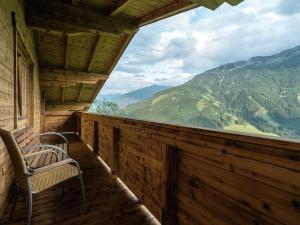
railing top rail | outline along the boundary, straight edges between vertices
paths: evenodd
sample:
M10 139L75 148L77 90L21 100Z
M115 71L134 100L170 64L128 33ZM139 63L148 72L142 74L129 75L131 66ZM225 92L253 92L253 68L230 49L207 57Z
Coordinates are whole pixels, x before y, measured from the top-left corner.
M166 132L174 135L174 138L184 135L185 136L190 135L194 138L196 137L191 135L201 135L215 137L225 139L229 142L231 140L235 142L239 141L268 146L276 148L282 148L300 152L300 140L286 138L257 135L253 134L241 133L230 131L225 131L213 129L205 128L198 128L169 123L165 123L153 121L146 121L134 119L112 116L86 112L81 112L76 114L76 116L88 116L88 118L93 120L100 119L105 119L115 120L116 122L131 126L143 127L148 129L157 130L162 132Z

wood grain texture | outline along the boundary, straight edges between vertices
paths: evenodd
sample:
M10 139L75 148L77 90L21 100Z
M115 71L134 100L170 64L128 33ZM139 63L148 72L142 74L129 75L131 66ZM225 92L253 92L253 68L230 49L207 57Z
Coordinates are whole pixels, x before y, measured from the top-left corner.
M86 213L82 213L82 203L79 183L77 179L71 180L71 190L67 184L64 188L65 191L63 196L62 186L57 186L40 194L33 199L33 212L32 225L52 225L56 224L63 225L94 225L98 224L117 225L159 225L155 218L148 212L144 208L132 194L126 190L122 184L112 176L103 163L83 144L75 140L70 145L70 153L71 157L78 161L83 172L83 177L86 189L87 209ZM17 201L15 212L12 221L8 221L10 206L7 209L2 220L0 220L0 224L15 225L23 225L26 218L26 204L21 197Z
M85 135L85 140L90 140L89 132L91 124L96 120L101 126L99 133L99 155L112 169L117 163L118 167L116 174L133 192L139 199L156 217L160 221L165 221L163 213L168 206L171 213L175 213L172 224L286 224L298 224L300 220L300 142L267 137L246 135L230 132L182 127L174 125L134 120L86 113L81 113L81 119L86 125L81 127ZM114 155L114 146L116 145L113 133L114 128L119 130L119 153L117 159ZM167 146L177 149L179 156L178 161L169 155ZM177 171L175 178L169 171ZM172 205L171 201L177 203Z
M33 99L28 99L28 103L30 103L32 109L28 118L17 121L17 127L20 128L24 127L29 123L33 124L34 129L38 131L40 127L40 94L37 61L35 53L35 49L32 32L25 26L24 17L24 10L22 1L12 0L0 0L0 127L11 130L14 128L14 74L14 65L13 31L11 13L13 10L16 16L17 30L17 35L18 43L17 47L33 65L32 79L33 85L30 89ZM9 195L9 191L14 175L9 157L5 145L0 137L0 218L5 207L5 204Z

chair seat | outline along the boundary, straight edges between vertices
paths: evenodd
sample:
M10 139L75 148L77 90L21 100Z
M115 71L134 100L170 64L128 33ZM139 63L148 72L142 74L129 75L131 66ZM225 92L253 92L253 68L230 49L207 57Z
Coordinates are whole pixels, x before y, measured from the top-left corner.
M32 176L29 178L31 183L32 192L34 193L38 193L43 191L64 181L73 177L78 176L78 171L76 167L72 165L68 164L67 164L56 167L50 170L45 171Z

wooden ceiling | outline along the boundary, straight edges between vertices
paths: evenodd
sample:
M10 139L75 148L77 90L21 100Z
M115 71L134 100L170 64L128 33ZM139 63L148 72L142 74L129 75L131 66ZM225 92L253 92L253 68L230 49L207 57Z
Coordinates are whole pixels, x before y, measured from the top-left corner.
M196 7L203 6L213 10L225 2L235 6L243 0L50 0L25 0L25 17L27 26L33 29L35 38L37 55L40 68L40 86L46 97L46 109L54 109L67 106L69 110L85 110L93 101L131 40L138 31L140 27L162 19Z

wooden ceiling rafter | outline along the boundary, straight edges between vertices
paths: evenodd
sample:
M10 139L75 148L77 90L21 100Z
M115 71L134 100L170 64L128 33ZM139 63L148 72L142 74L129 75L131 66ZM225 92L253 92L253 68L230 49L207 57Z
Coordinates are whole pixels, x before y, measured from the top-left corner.
M85 87L84 84L81 84L81 86L76 99L77 102L80 102L80 98L81 98L83 91Z
M52 102L48 101L45 107L46 109L46 111L58 111L56 110L63 111L81 111L85 109L90 107L91 103L85 103L67 102L62 103L60 102Z
M81 32L94 33L98 34L102 32L106 33L119 35L125 33L132 33L137 31L138 27L130 23L107 16L79 5L73 5L67 4L60 2L55 1L35 0L26 0L26 10L25 14L26 22L27 26L31 27L32 29L48 31L54 31L60 33L72 33Z
M65 63L64 67L66 70L69 69L69 61L71 53L70 51L70 47L69 44L70 46L69 37L67 33L65 36Z
M195 8L199 6L197 3L194 3L189 0L176 0L162 7L144 15L141 17L137 18L135 22L139 27L147 25L157 21L174 15Z
M109 15L112 16L114 16L118 14L123 11L127 6L128 8L128 6L132 0L117 0L115 4L110 11Z
M116 52L116 53L113 58L114 59L110 65L108 66L106 74L111 74L115 66L126 49L133 38L135 34L125 34L122 43L121 43L119 48Z
M94 48L92 52L92 53L89 64L87 70L89 72L91 72L95 63L96 58L97 56L97 52L101 51L100 50L101 40L101 35L98 35L98 38Z
M103 86L105 82L98 81L97 85L95 86L97 86L95 92L92 96L90 100L91 103L95 100L98 94Z
M62 86L68 83L73 84L79 83L92 84L96 84L100 81L105 81L108 77L107 75L85 72L81 72L65 70L55 69L41 68L40 71L40 83L44 85L45 86L47 86L47 83L52 84L57 83L57 85L61 84Z
M68 1L58 0L26 0L25 14L26 24L35 30L37 46L37 57L42 57L40 63L41 69L40 84L43 90L47 91L49 87L53 87L53 90L49 89L49 100L46 104L58 104L54 108L64 107L68 110L73 103L76 109L82 107L83 111L93 102L132 39L140 27L191 9L201 6L214 10L225 2L234 6L244 0L164 0L151 2L135 0L111 0L111 2L72 0ZM80 105L81 102L90 103L85 106ZM62 93L55 93L61 88ZM51 48L51 51L47 52L47 48ZM59 50L57 54L52 51Z

